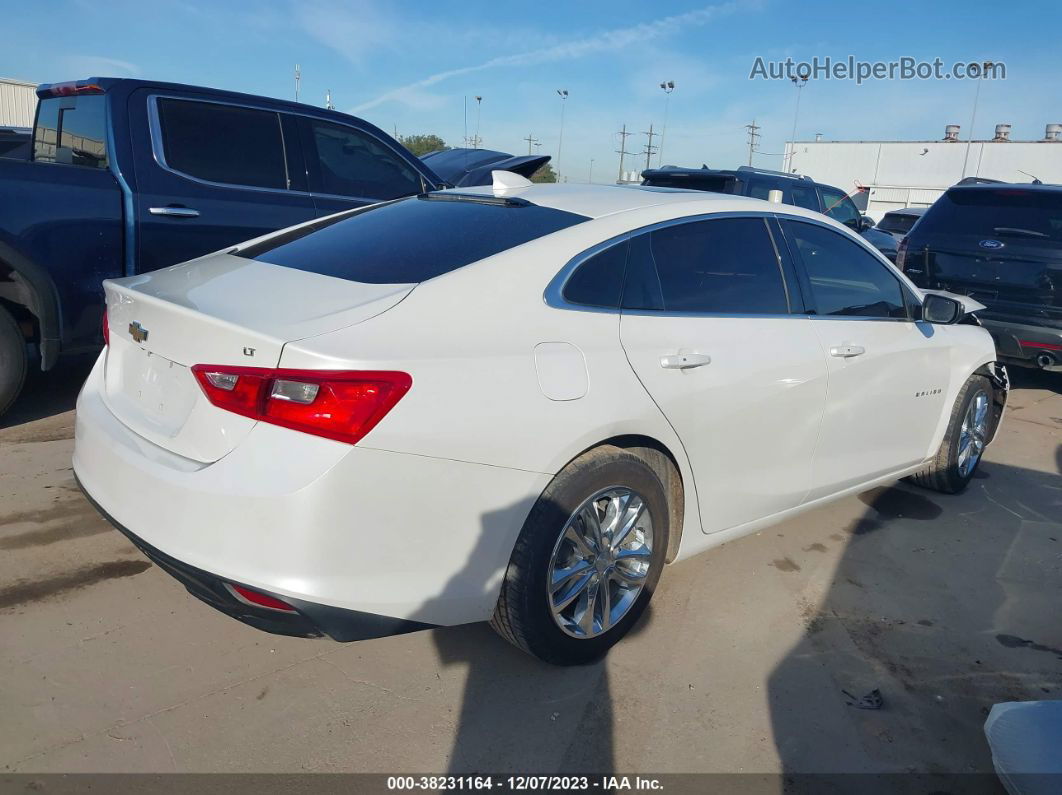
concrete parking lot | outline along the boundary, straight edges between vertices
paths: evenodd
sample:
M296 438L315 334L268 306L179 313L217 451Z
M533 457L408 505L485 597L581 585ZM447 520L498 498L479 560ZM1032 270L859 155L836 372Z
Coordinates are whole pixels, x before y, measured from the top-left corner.
M1062 377L1017 371L1006 423L967 494L946 497L901 483L840 502L669 568L641 627L598 665L570 670L547 667L509 647L485 626L466 626L349 645L269 636L225 618L195 600L103 521L80 495L70 474L74 400L86 363L35 379L0 428L0 765L5 772L333 771L860 772L990 772L992 764L981 726L993 702L1062 698ZM876 689L884 699L881 710L861 710L847 702Z

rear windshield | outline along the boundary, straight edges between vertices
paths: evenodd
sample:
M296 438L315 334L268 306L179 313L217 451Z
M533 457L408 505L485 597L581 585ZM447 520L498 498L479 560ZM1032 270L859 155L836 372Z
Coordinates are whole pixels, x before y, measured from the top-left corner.
M453 199L451 194L432 198L411 198L362 210L293 231L240 251L237 255L278 265L364 283L396 284L421 282L589 219L583 216L514 200L497 201L493 197Z
M697 175L654 175L644 180L643 184L648 186L665 187L724 193L735 193L736 181L735 177L714 175L701 176Z
M1057 242L1062 241L1062 191L1055 192L1026 190L1019 188L972 188L950 190L934 203L918 225L918 233L973 235L985 238L1001 238Z
M919 216L906 214L899 214L887 213L878 224L876 228L882 231L904 234L911 230L914 224L919 218Z

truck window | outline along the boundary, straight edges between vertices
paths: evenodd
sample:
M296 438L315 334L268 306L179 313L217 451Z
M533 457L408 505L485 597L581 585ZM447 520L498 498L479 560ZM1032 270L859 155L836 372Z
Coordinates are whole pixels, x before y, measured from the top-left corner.
M107 168L105 95L80 95L76 96L47 98L40 101L38 115L33 137L33 157L34 161L98 168Z
M218 103L158 97L157 106L166 166L183 174L207 181L231 185L279 189L288 189L287 169L279 113Z
M368 134L346 126L313 119L310 124L320 175L317 190L322 193L386 200L419 193L423 190L419 174L392 150Z
M836 188L820 185L824 206L823 213L836 221L852 228L856 228L860 218L860 214L854 203L848 195Z

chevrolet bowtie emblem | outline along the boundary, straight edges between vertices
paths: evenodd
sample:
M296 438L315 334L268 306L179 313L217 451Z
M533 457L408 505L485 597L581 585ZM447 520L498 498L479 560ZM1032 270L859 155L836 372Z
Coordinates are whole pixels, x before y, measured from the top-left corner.
M128 329L129 333L136 343L144 343L147 339L149 333L139 322L135 321L130 323Z

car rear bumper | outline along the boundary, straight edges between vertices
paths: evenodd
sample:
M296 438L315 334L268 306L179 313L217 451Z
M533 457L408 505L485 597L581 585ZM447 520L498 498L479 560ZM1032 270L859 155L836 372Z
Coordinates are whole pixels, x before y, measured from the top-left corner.
M353 641L370 639L433 628L435 625L322 605L259 591L292 605L293 613L250 604L237 598L227 586L246 584L232 582L173 558L145 541L120 524L97 503L75 476L79 487L91 504L157 566L176 579L194 596L222 613L263 631L297 637L318 637L326 635L337 641Z
M1062 330L1045 326L1015 323L1010 321L979 317L981 324L991 333L1000 356L1024 364L1049 368L1062 367Z
M264 629L302 635L326 634L339 639L367 638L432 625L452 625L488 619L492 613L515 540L532 505L551 478L544 474L353 446L262 423L255 426L232 452L210 465L179 457L135 434L112 414L102 400L103 367L98 361L78 398L73 469L84 491L103 514L164 569L184 583L193 594L227 613ZM272 610L251 609L234 598L223 583L243 585L295 606L303 621Z

